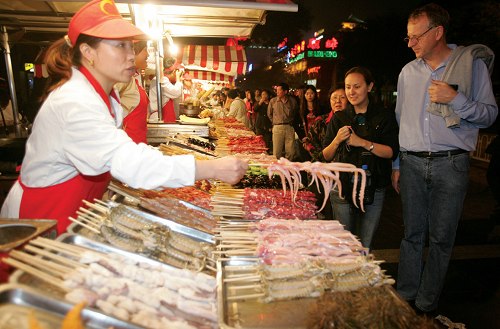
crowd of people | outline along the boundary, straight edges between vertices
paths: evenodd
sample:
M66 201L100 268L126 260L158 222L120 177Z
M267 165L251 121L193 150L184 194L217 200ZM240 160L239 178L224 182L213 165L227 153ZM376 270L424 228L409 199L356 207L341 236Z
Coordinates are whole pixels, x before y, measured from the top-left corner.
M396 110L384 109L370 97L376 81L367 67L353 67L345 73L343 84L330 88L328 105L321 104L318 91L314 85L297 86L296 93L291 93L289 84L277 83L274 90L225 88L213 93L208 101L211 106L224 108L227 116L235 118L264 139L269 153L293 161L347 162L361 167L370 173L365 193L365 212L356 208L351 198L352 176L341 174L342 192L314 190L320 200L329 193L332 206L323 213L326 219L337 219L360 238L364 247L370 248L379 222L386 190L391 184L401 197L405 230L402 242L397 287L399 294L424 313L436 310L450 258L468 184L469 153L475 149L479 129L492 125L499 114L489 75L493 65L493 53L484 45L464 47L446 43L449 14L439 5L428 4L411 12L407 25L407 45L414 51L416 59L406 65L399 74ZM192 185L195 179L216 178L232 184L240 180L247 168L247 163L233 156L204 162L189 156L167 156L146 145L146 122L151 108L162 113L165 122L175 121L178 116L173 106L173 99L179 98L184 82L183 73L174 59L165 59L164 76L160 82L163 102L161 110L156 104L157 88L150 88L148 95L142 86L138 70L146 68L147 50L145 41L133 42L145 38L143 32L121 18L113 3L109 2L106 11L99 10L99 0L94 0L85 5L71 20L67 36L49 47L46 63L52 74L45 100L35 120L18 181L11 190L2 208L1 216L16 218L55 218L59 220L58 231L62 233L83 199L91 200L102 195L112 176L134 187L151 189L166 186ZM426 237L429 241L429 251L425 265L422 261ZM464 66L472 73L466 77ZM114 91L119 90L120 104Z

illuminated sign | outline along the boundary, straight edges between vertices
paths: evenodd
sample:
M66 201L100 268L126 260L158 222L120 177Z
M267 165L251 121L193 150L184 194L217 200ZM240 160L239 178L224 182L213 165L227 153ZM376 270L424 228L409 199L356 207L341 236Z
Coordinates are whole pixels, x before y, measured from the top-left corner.
M337 42L336 38L332 37L331 39L326 40L325 44L325 48L330 48L328 49L334 50L338 45L338 40Z
M337 58L338 56L337 52L333 50L338 47L339 43L337 39L333 37L330 38L323 41L323 37L324 36L317 32L315 34L315 38L308 39L307 44L304 40L299 43L294 45L288 52L286 55L286 62L292 63L305 58ZM278 52L286 48L287 37L278 46Z
M29 71L33 69L34 68L34 64L32 63L26 63L24 64L25 68L25 71Z
M278 52L280 52L286 49L287 48L288 48L287 44L288 40L287 38L284 38L282 42L278 44Z
M307 51L307 57L310 58L337 58L338 56L337 52L335 51L331 51L313 50L315 51L310 50L312 51Z
M316 49L320 49L321 42L315 38L311 38L308 40L308 44L306 48L315 50Z
M305 55L305 53L303 52L299 54L295 57L289 59L289 62L292 63L293 63L302 59L304 59Z
M307 73L309 74L318 73L321 67L319 66L315 66L317 67L312 67L307 69Z

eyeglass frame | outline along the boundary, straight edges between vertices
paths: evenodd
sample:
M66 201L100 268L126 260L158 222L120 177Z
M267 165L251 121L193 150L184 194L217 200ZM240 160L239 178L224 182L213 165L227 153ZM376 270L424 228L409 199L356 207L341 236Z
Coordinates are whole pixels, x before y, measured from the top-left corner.
M418 44L421 38L431 30L439 26L431 26L424 32L418 36L414 36L410 37L408 36L403 39L404 42L408 44L411 40L415 39L416 40L416 44Z

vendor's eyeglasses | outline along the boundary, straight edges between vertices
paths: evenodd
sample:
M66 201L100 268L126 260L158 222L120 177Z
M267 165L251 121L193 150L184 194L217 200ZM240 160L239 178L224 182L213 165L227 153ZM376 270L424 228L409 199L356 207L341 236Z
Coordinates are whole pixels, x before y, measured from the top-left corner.
M408 36L403 39L405 43L409 43L411 41L417 41L414 43L418 44L421 38L431 30L438 26L433 26L421 34L417 36L412 36L410 37Z

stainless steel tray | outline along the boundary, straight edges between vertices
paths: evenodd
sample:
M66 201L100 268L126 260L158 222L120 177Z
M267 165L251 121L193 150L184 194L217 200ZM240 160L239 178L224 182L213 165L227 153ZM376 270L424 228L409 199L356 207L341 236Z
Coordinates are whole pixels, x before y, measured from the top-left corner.
M225 267L228 265L256 265L258 261L244 260L239 260L236 258L226 261L218 261L218 268L217 278L218 288L218 313L220 327L224 329L234 328L243 329L263 328L284 329L298 329L307 328L308 312L312 305L317 302L317 298L308 298L284 301L278 301L270 303L263 303L256 300L238 301L228 301L226 297L228 296L227 286L223 282L226 272Z
M56 299L30 287L18 284L4 284L0 286L0 329L29 329L28 317L33 310L36 318L43 328L60 328L65 314L74 306L62 300ZM138 329L143 328L133 324L119 320L89 308L85 308L82 312L82 317L85 323L85 327L89 329L107 329L111 327L115 328L132 329Z
M64 233L57 238L56 240L66 243L83 247L93 250L105 253L115 253L140 262L148 263L154 265L160 264L160 265L172 268L170 265L148 258L145 256L120 249L107 244L95 241L84 236L70 233ZM21 284L36 288L53 297L64 299L64 292L56 286L48 283L30 274L20 270L16 270L9 278L9 283Z
M139 215L153 222L167 227L173 231L187 236L193 239L201 242L205 242L213 244L215 243L214 236L210 234L187 226L183 225L171 220L163 218L141 210L125 205L124 206L130 211ZM71 224L67 230L69 233L78 234L82 226L76 224ZM120 204L113 202L109 202L111 206L116 206ZM194 207L196 206L189 204Z

